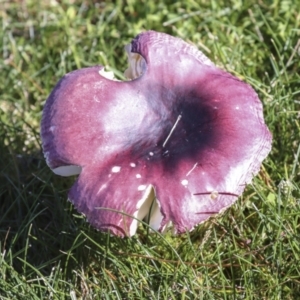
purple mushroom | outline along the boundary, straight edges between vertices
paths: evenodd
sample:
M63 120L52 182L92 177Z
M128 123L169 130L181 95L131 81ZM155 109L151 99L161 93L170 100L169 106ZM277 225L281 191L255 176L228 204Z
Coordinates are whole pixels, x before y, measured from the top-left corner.
M138 35L126 48L131 66L124 74L132 80L124 82L108 79L102 66L89 67L66 74L58 83L50 95L44 108L41 126L42 145L47 163L54 173L64 176L80 174L68 194L70 200L95 228L121 236L131 236L135 234L139 221L148 216L150 227L162 232L171 225L175 234L192 230L196 225L221 212L234 203L255 174L259 171L261 163L271 149L271 135L264 122L261 103L255 91L247 84L217 67L195 47L179 39L162 33L148 31Z

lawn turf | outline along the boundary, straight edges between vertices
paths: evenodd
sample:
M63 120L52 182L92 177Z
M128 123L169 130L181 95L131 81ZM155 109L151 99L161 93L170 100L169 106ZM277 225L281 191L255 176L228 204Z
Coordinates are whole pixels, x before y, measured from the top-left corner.
M196 0L176 1L33 1L0 1L0 16L2 23L0 34L1 57L0 62L0 299L244 299L300 299L300 195L299 191L300 119L300 1L214 1ZM223 214L209 220L190 233L174 237L169 233L163 236L157 233L149 234L148 227L142 224L134 238L120 239L94 230L67 200L67 193L74 179L55 176L46 165L41 149L39 126L43 106L48 95L58 80L66 73L79 68L100 64L115 72L117 78L122 79L127 63L124 46L141 31L150 29L169 33L193 44L219 66L252 85L263 101L265 120L273 135L273 150L264 162L260 172L235 204Z

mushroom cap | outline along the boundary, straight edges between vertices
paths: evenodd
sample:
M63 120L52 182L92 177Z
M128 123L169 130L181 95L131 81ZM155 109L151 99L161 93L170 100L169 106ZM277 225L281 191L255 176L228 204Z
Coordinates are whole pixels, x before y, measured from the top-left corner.
M54 172L63 176L80 174L69 192L69 198L79 212L83 213L94 227L121 236L130 236L135 234L138 222L149 214L151 227L162 232L171 223L175 233L183 233L233 204L260 168L261 163L271 149L271 135L264 122L261 103L255 91L247 84L217 67L205 56L193 46L179 39L162 33L148 31L138 35L126 49L131 60L131 68L125 72L132 77L140 76L130 81L113 81L103 76L103 66L96 66L77 70L67 74L58 82L45 104L41 125L42 146L47 163Z

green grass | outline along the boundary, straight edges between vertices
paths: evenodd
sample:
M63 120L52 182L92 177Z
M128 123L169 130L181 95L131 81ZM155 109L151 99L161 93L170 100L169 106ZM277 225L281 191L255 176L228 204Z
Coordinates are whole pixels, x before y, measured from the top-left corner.
M244 299L300 299L300 171L299 166L300 144L300 1L225 1L127 1L6 1L0 0L0 14L2 25L0 32L1 57L0 62L0 299ZM151 29L168 33L193 43L219 66L248 82L256 89L264 105L265 119L273 135L273 149L258 175L235 204L223 214L203 224L191 233L179 236L149 234L146 227L141 226L134 238L121 239L93 230L67 200L67 192L75 178L63 179L54 175L46 165L41 151L39 130L42 108L49 93L61 76L74 69L99 64L109 67L121 78L127 64L123 46L144 29Z

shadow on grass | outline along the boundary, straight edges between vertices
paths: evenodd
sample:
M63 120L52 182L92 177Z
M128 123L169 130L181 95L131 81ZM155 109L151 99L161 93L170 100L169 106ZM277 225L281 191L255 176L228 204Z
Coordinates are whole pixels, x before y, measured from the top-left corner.
M63 264L66 259L66 254L73 246L74 241L80 230L81 226L85 226L83 218L74 218L71 204L67 203L66 192L68 185L72 179L60 181L62 179L52 175L50 170L46 165L41 151L36 151L29 154L18 152L11 147L0 143L0 209L1 213L0 218L0 231L1 251L4 258L10 264L19 272L27 278L36 269L45 274L49 274L52 267L59 262Z
M131 250L137 239L120 238L112 237L108 234L99 232L90 227L82 216L74 209L72 204L67 199L67 192L75 178L62 178L54 175L46 165L41 151L37 151L30 155L13 153L7 146L1 144L0 172L0 212L0 228L1 251L5 260L18 272L26 278L34 277L38 273L45 275L51 274L51 268L59 266L63 268L66 280L74 277L73 270L79 268L90 267L93 259L100 268L104 264L114 263L112 257L116 255L122 257L126 252L129 244ZM161 244L162 253L166 250L161 241L157 242L158 237L154 235L149 236L146 228L142 229L141 242L147 244ZM178 259L171 253L169 259Z

